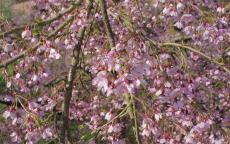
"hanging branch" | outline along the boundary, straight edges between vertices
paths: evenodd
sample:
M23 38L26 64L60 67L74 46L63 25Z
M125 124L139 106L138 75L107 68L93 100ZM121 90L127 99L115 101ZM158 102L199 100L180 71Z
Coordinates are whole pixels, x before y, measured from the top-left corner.
M64 102L63 119L62 121L63 121L61 132L61 136L60 141L62 144L65 144L66 137L66 133L68 129L69 125L69 113L70 101L72 97L72 92L74 83L74 79L76 74L77 66L79 62L81 47L82 46L85 35L86 28L87 28L85 24L80 30L78 36L78 43L74 49L73 48L73 53L71 62L71 66L69 70L68 75L66 87L65 97ZM90 14L93 7L93 2L94 1L90 0L87 13L87 20L89 20Z
M128 109L131 105L131 103L128 103L130 104L126 104L128 105L118 114L106 123L103 125L99 127L95 130L95 134L96 132L98 134L100 131L113 122L117 119L121 117L126 115L128 113Z
M132 32L140 36L144 39L148 41L156 47L159 48L160 46L162 47L169 46L173 46L181 48L187 49L205 58L211 62L215 63L217 65L222 69L229 74L230 74L230 69L229 69L223 64L215 60L211 57L202 52L199 51L194 48L181 44L177 43L169 43L171 42L165 43L159 43L155 41L150 38L142 31L141 30L138 34L135 30L137 29L136 28L129 20L125 19L126 18L120 15L118 16L114 15L110 10L109 13L109 14L120 21L123 22L126 27ZM189 36L188 39L190 39Z
M66 14L72 12L75 8L80 6L82 2L82 0L77 1L75 4L74 4L70 6L70 7L63 11L59 13L54 17L40 22L34 23L27 25L21 26L14 28L2 33L0 33L0 38L3 38L8 35L15 32L24 30L25 28L29 26L30 27L37 26L35 25L43 26L49 24L65 15Z
M110 46L110 48L115 47L115 40L114 38L112 29L110 24L108 15L107 10L107 6L105 0L99 0L99 3L103 19L104 24L106 31Z
M43 42L38 42L38 43L33 46L33 47L26 50L25 50L14 57L10 58L11 59L8 59L0 64L0 69L4 67L6 67L10 64L13 63L19 59L26 57L29 53L34 52L42 43ZM65 22L64 22L54 31L49 34L47 38L48 39L52 38L53 37L61 30L67 25L74 19L75 15L70 16Z
M130 94L130 100L132 104L133 119L134 121L134 131L137 144L141 144L141 142L139 136L139 130L138 126L137 117L136 112L137 114L135 100L134 99L134 95L132 94Z
M229 74L230 74L230 70L224 66L225 65L217 61L211 57L203 53L198 50L197 50L194 48L184 45L176 43L160 43L162 44L158 44L163 47L166 46L173 46L187 49L205 58L219 66L221 68Z

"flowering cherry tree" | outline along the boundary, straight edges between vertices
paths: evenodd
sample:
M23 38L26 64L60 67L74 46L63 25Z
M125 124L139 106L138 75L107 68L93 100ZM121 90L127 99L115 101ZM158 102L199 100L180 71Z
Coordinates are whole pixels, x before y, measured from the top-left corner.
M230 4L223 0L110 0L33 0L36 11L33 15L34 21L26 25L12 27L10 22L2 22L1 26L4 31L0 35L0 65L2 76L4 80L3 89L0 88L0 102L6 105L3 111L0 126L1 143L24 143L33 144L45 142L50 143L100 143L123 144L127 143L148 144L156 143L165 144L224 144L230 143L230 28Z

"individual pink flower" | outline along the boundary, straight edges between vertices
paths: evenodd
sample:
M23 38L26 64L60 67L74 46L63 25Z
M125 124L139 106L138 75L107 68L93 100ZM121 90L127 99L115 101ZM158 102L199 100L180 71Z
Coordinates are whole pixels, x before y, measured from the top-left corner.
M21 35L23 39L30 39L32 35L32 34L30 30L27 29L23 31Z

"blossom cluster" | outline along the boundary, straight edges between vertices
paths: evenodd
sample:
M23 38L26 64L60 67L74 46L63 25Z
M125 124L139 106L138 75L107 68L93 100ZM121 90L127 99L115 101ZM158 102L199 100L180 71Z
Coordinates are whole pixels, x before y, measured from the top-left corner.
M75 4L71 0L34 0L37 11L34 15L38 23L32 26L26 26L19 36L15 34L10 34L2 39L2 49L0 44L0 63L24 53L22 57L1 71L6 83L4 92L0 92L0 101L11 105L3 112L4 121L0 124L1 132L6 134L6 143L37 143L42 140L52 140L57 143L60 133L60 122L66 96L66 78L68 71L71 67L71 59L79 43L79 34L83 27L88 27L85 31L86 35L78 54L78 69L73 84L72 97L69 110L69 121L76 121L79 125L80 133L73 136L76 144L85 141L78 137L87 132L95 135L93 139L90 139L91 143L102 142L116 144L133 143L141 141L143 143L160 143L175 144L179 143L192 144L198 143L223 144L229 142L228 138L230 118L230 62L230 21L227 3L213 0L125 0L117 2L106 1L109 21L115 43L115 47L110 47L102 11L100 11L100 3L94 2L89 22L87 10L88 1L81 4L71 11L59 16ZM58 16L58 18L39 26L39 21L45 21Z

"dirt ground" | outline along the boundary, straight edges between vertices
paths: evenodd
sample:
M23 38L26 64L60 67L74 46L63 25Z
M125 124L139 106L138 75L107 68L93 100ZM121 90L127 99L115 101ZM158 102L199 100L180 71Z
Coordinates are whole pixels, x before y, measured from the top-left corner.
M10 9L12 14L12 18L13 22L17 25L24 24L26 24L32 19L31 14L33 13L33 9L34 3L31 1L24 1L26 2L22 2L12 5Z

